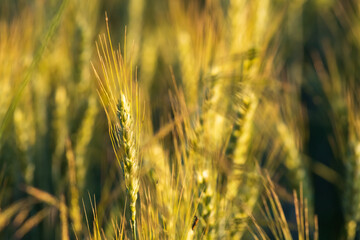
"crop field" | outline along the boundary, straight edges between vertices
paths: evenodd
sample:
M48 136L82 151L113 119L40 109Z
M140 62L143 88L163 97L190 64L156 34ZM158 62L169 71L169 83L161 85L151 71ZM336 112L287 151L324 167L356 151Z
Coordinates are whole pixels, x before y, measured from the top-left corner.
M0 239L44 239L59 240L82 239L98 240L113 239L166 239L347 240L360 239L360 2L355 0L65 0L0 0Z

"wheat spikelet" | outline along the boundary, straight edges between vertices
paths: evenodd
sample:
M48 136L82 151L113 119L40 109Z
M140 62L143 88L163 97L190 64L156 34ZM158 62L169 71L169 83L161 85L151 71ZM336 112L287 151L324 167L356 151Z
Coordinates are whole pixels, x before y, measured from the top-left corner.
M216 111L211 108L220 104L221 92L218 87L212 96L204 102L203 109L203 113L201 114L196 126L193 129L190 124L184 124L188 126L185 129L190 145L187 151L187 156L193 164L194 169L193 169L200 200L198 208L198 217L201 219L198 228L201 228L202 222L206 223L202 232L202 233L206 239L213 239L214 235L216 208L216 191L215 193L218 172L216 168L220 143L222 139L222 133L221 128L223 124L223 120ZM217 128L216 134L209 129ZM190 122L190 119L186 119L185 122ZM214 91L214 86L212 86L211 91ZM193 233L187 236L193 236ZM221 121L217 121L220 117Z
M307 171L306 167L304 163L304 160L299 149L299 146L297 146L296 139L293 132L283 123L281 122L277 124L277 130L283 145L286 152L286 157L284 163L285 167L286 166L295 182L296 189L302 184L304 185L304 193L310 204L312 204L312 190L311 183L309 179L309 175Z
M348 92L348 98L347 102L348 106L349 130L349 136L347 150L347 156L345 156L345 169L346 173L344 202L347 239L355 239L357 229L359 225L360 219L360 184L359 186L360 178L360 121L359 108L357 104L358 100L357 96L352 96Z
M124 95L122 95L118 105L118 113L119 125L116 125L116 135L118 146L123 152L123 163L125 179L126 185L130 199L131 220L135 230L136 203L138 190L139 190L138 168L138 154L135 139L134 123L133 122L130 110L130 106L127 100Z
M77 177L79 189L82 191L84 189L86 173L88 166L86 159L86 155L91 139L93 136L93 131L89 131L89 129L93 129L95 124L96 116L97 117L99 106L93 93L89 98L88 102L88 106L86 110L85 114L82 120L81 126L78 131L76 139L76 145L74 150L75 152Z
M128 10L129 14L129 28L128 37L137 43L138 43L139 43L143 33L142 29L143 25L142 21L143 17L144 7L146 6L146 2L143 0L135 0L130 2L129 1L129 6ZM128 51L131 47L132 53L132 60L136 63L138 62L139 52L139 46L138 44L134 44L134 45L129 46Z
M360 198L360 191L359 187L360 175L360 140L356 141L355 139L349 143L349 151L351 154L346 158L345 168L347 172L346 183L347 187L345 191L345 195L344 200L345 204L345 215L347 235L347 239L355 239L356 230L358 223L360 220L359 208Z
M244 107L240 108L238 114L239 117L235 123L233 132L230 138L231 142L229 144L227 151L228 157L231 157L234 167L233 171L230 177L229 182L227 193L229 198L232 199L237 195L238 189L240 185L237 180L239 176L243 175L243 167L247 162L247 155L253 131L253 119L257 106L257 101L256 96L252 94L244 98Z
M217 23L220 25L221 18L221 14L215 14L217 9L221 8L220 4L216 5L215 3L206 2L203 7L207 10L202 11L201 6L196 2L190 2L188 6L182 1L175 0L169 2L170 11L175 29L175 37L177 41L177 47L176 51L178 56L180 65L182 82L184 87L187 106L191 109L196 108L201 96L201 86L206 83L205 78L213 61L219 45L218 40L219 31Z
M232 159L233 169L229 177L227 188L226 196L229 201L233 202L236 210L233 214L234 222L234 229L232 229L233 233L237 238L241 238L246 229L246 223L248 216L248 212L245 211L246 209L251 212L258 198L259 193L258 178L255 168L255 164L252 159L248 159L248 155L253 132L253 120L258 104L257 99L253 93L243 97L243 106L238 109L238 118L234 126L226 152L227 156ZM236 202L242 203L240 207Z
M189 152L189 159L194 162L197 185L200 192L200 202L198 208L199 217L201 217L205 223L205 228L203 234L205 234L205 238L210 239L214 238L214 224L215 220L214 217L216 213L215 202L216 195L215 191L217 178L217 170L215 169L216 161L216 148L211 148L205 144L209 142L208 136L203 132L204 128L203 124L199 124L195 131L195 137L191 140L192 148Z
M69 95L65 87L63 86L58 86L55 93L55 105L54 110L55 120L53 121L52 126L56 133L56 146L53 155L53 163L57 169L60 169L61 159L64 152L66 139L69 134L68 129L67 123L68 117L67 112L70 100L68 95ZM59 178L58 174L55 170L52 175L55 175L55 179Z
M333 113L332 117L334 122L333 126L336 138L336 148L338 156L343 159L344 163L345 176L343 196L342 201L345 218L345 239L355 239L357 234L360 220L360 187L359 183L360 179L360 130L359 99L357 94L359 90L358 82L352 82L356 79L350 78L348 79L346 75L339 66L336 53L327 44L325 53L326 55L326 61L322 60L319 55L314 54L314 66L322 84L322 87L325 92ZM353 10L347 9L351 12Z
M216 195L214 191L215 191L214 187L216 184L214 183L216 180L213 168L208 168L198 175L198 183L202 190L201 197L201 216L204 220L206 224L204 234L206 234L206 238L208 239L212 239L214 238L214 234L215 220L214 218L216 213L215 200Z
M72 147L70 139L66 139L66 157L68 162L69 176L69 181L71 197L70 205L69 214L73 222L74 230L76 235L78 236L81 234L82 228L82 224L81 219L82 219L79 202L79 191L77 187L76 170L76 165L75 156Z
M69 7L73 8L74 14L73 18L77 20L73 23L68 24L74 25L75 43L78 56L73 59L74 69L77 76L78 82L75 83L78 93L83 94L89 94L89 90L92 91L91 85L90 83L92 79L91 76L91 70L88 65L93 53L93 43L96 36L96 21L98 18L100 4L100 0L94 0L85 4L81 1L72 1ZM70 19L66 21L74 21Z
M140 65L141 63L140 73L142 77L142 85L144 89L150 89L154 75L155 75L157 66L157 61L160 53L159 52L159 39L157 35L157 34L154 36L150 34L150 35L146 37L143 41L142 45L142 49L140 59L141 60Z

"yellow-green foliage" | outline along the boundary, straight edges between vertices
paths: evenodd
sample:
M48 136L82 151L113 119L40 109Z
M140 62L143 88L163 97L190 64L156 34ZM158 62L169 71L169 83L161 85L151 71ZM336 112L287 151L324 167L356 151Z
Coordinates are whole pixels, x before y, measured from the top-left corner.
M360 71L359 5L355 0L343 1L198 0L138 0L120 1L50 0L18 1L2 0L0 7L0 238L59 239L294 239L319 239L319 232L314 212L319 213L320 237L356 239L360 222L360 124L359 81ZM332 206L340 200L342 204L335 216L334 225L329 225L322 206ZM328 205L322 204L322 183L333 198L327 197ZM326 232L335 228L339 226L336 234Z

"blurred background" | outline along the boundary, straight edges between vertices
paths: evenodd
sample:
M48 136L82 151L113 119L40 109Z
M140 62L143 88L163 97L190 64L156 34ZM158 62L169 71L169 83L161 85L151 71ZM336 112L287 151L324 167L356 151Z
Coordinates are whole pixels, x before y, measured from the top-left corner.
M309 203L309 211L318 216L320 239L360 239L358 224L360 216L360 2L353 0L278 0L274 1L196 0L101 0L86 1L82 0L0 0L0 239L63 239L88 238L93 226L86 222L85 215L92 219L93 213L92 206L96 205L99 225L110 240L113 236L111 219L122 216L125 208L123 174L115 158L109 136L108 123L97 93L96 80L92 67L99 68L96 45L98 35L106 33L105 11L107 13L113 45L126 50L136 68L139 85L143 92L149 114L149 127L155 133L160 132L173 118L170 92L175 89L172 78L184 91L187 106L190 112L202 113L211 84L205 80L211 78L223 84L223 95L214 108L231 127L236 121L236 111L231 107L238 103L239 92L249 88L255 94L259 108L254 118L256 138L252 139L252 145L267 145L264 151L268 157L271 151L269 145L277 146L280 150L270 160L258 157L260 165L272 173L272 179L280 189L278 193L290 225L296 226L293 202L287 200L292 191L302 186ZM163 135L163 147L171 152L171 136ZM64 222L61 218L68 218L68 238L63 238ZM62 216L62 205L68 206L69 215ZM230 136L224 129L224 139Z

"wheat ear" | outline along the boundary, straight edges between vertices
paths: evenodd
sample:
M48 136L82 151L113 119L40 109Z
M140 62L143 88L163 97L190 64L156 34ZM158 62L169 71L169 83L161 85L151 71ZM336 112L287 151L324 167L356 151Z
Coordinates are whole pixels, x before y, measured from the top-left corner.
M123 167L125 178L126 185L128 192L130 200L131 221L134 232L136 228L136 223L135 219L136 215L136 206L137 194L139 189L138 168L138 155L136 147L135 137L134 124L131 114L131 110L130 105L123 93L118 105L117 115L118 117L119 123L116 127L116 132L118 140L119 147L123 152Z
M139 90L136 81L136 74L133 79L133 73L131 61L127 62L126 51L126 40L125 38L124 55L120 51L114 51L111 40L107 21L107 39L104 35L99 37L99 45L97 45L97 49L103 75L99 75L94 66L93 66L95 74L98 80L98 92L108 120L109 129L109 133L116 157L123 170L127 192L130 200L131 224L135 240L136 238L136 206L137 196L139 189L139 175L140 153L139 148L140 144L141 126L139 96Z

